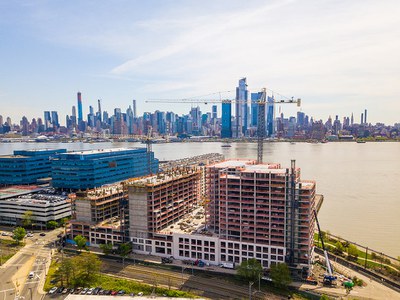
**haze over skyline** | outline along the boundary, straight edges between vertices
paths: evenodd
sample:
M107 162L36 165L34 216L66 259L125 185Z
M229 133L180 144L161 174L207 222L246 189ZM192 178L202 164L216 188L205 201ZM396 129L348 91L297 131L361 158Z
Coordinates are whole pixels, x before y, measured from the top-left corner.
M361 1L112 1L68 1L4 1L0 3L0 33L3 41L1 47L0 114L17 122L25 115L29 119L43 116L43 110L58 110L62 124L76 102L76 92L81 90L85 115L89 105L96 107L97 99L102 99L102 109L111 112L116 106L125 109L136 99L138 112L160 110L186 114L190 109L190 105L152 103L144 103L148 98L182 98L235 89L239 78L247 76L250 92L256 92L265 86L284 95L302 98L302 111L313 117L326 120L329 115L350 116L353 111L357 123L363 110L368 108L368 122L400 123L399 111L400 77L400 3L396 1ZM293 107L281 107L286 115L294 115L297 109ZM203 111L211 111L211 106L200 105ZM234 97L233 92L223 96Z

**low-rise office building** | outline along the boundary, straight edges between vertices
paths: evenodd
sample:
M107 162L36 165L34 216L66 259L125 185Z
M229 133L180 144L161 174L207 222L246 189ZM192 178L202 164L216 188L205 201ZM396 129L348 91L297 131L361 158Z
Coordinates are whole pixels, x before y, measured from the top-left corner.
M67 149L57 149L55 150L45 149L39 150L16 150L13 155L4 155L0 156L0 185L23 185L36 184L41 181L50 181L51 173L51 158L60 153L65 153Z
M154 152L148 153L145 148L128 149L126 148L116 148L112 149L103 149L64 153L60 154L52 160L52 187L69 190L90 189L104 185L118 182L130 178L142 176L153 173L157 173L158 169L158 160L154 158Z

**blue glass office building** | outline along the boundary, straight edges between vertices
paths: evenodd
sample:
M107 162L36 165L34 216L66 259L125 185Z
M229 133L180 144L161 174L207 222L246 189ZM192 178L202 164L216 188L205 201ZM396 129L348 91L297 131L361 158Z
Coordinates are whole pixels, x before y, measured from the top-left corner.
M110 149L73 152L60 154L52 160L52 183L53 187L58 188L75 190L82 189L89 189L135 177L143 176L149 174L148 162L150 157L151 169L152 173L157 173L158 169L158 160L154 158L154 152L148 154L145 148L127 149L123 147L118 149Z
M65 153L67 149L62 149L52 150L46 149L44 150L19 150L14 151L14 155L6 155L0 156L0 185L16 185L37 184L39 179L47 178L51 177L51 163L50 159L58 153Z
M231 120L232 116L232 106L231 102L227 100L222 102L222 117L221 124L222 122L221 134L221 138L232 138L232 124Z

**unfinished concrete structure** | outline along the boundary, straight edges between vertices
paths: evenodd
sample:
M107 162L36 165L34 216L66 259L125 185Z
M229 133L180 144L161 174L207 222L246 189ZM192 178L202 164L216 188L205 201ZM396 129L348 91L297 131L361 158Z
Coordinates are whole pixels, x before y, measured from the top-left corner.
M126 182L129 195L129 230L130 236L145 238L150 238L165 228L181 219L187 214L191 212L197 204L200 198L200 180L201 172L199 168L179 167L169 171L153 176L146 177L141 179L136 179Z
M127 194L124 190L124 185L121 183L85 191L80 191L75 194L73 217L69 223L68 228L69 237L72 239L77 235L81 235L85 237L91 245L97 245L107 243L116 243L123 242L126 235L125 212Z
M252 160L230 160L207 166L207 184L208 188L206 212L206 221L207 229L218 235L221 240L225 240L231 244L237 242L237 251L222 250L221 260L229 262L239 262L249 257L255 257L260 260L264 267L269 267L271 263L280 262L285 262L302 267L309 268L313 244L314 218L312 213L315 206L315 181L300 181L300 169L296 168L293 160L290 168L283 168L278 164L258 164ZM244 250L250 248L253 253L256 249L263 250L255 254Z

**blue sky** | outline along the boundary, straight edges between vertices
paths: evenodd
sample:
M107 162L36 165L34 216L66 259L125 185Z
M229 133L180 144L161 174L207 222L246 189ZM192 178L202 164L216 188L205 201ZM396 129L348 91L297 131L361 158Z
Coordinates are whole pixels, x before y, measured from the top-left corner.
M90 104L96 107L97 99L102 99L102 108L111 112L114 107L125 109L137 98L137 111L172 110L180 114L189 112L190 105L145 103L148 98L182 98L235 89L239 78L247 76L250 92L266 87L284 95L302 98L302 110L317 119L325 119L330 115L348 116L353 112L357 123L364 108L368 109L368 122L400 123L400 2L395 0L309 1L121 1L38 1L0 1L0 115L10 116L15 123L24 115L29 119L43 115L44 110L58 110L62 124L76 102L76 92L81 90L85 115ZM281 108L286 115L294 114L298 108L285 106ZM209 106L202 106L202 111L211 110ZM224 97L233 97L232 93L225 93Z

